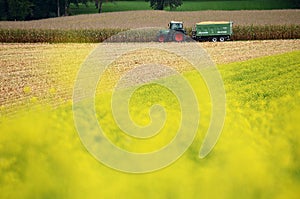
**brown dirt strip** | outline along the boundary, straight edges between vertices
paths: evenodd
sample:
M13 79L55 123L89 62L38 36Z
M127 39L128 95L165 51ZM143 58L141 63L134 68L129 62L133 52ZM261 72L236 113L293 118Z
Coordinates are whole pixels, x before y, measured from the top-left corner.
M260 57L274 55L292 51L296 50L300 50L300 40L263 40L261 41L241 41L217 43L208 42L200 43L203 48L207 50L208 53L216 64L224 64L234 62L244 61L255 58Z
M195 23L202 21L232 20L236 25L264 25L268 24L269 25L300 24L300 12L299 8L294 10L261 10L225 11L204 11L182 12L152 11L153 10L145 11L135 11L119 12L96 14L81 15L46 19L21 22L19 21L14 22L0 21L0 28L8 28L29 29L33 28L42 29L90 29L113 28L131 28L154 27L167 27L167 24L172 20L177 20L184 21L186 27L193 27Z

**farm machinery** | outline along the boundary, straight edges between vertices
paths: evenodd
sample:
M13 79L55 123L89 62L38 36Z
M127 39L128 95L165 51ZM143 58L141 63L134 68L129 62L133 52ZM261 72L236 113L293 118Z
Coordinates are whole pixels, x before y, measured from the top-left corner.
M160 42L175 41L180 42L185 41L186 37L186 32L184 28L183 27L183 22L176 21L172 21L168 24L169 28L170 29L164 30L160 30L158 36L158 41Z
M208 21L204 22L196 23L196 24L192 31L192 39L196 40L197 41L209 41L216 42L218 41L223 42L229 40L230 40L230 38L233 33L232 28L233 22L221 21ZM165 30L160 30L158 34L157 39L159 42L164 42L173 41L180 42L185 41L189 38L184 28L183 27L183 22L175 21L171 21L168 26L169 26L169 29Z

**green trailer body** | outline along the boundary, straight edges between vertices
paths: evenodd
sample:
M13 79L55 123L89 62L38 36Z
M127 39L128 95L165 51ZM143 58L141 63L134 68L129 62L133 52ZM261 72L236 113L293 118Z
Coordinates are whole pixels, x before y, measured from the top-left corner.
M192 33L193 40L194 39L199 41L204 40L208 40L213 41L215 42L219 40L220 41L230 40L231 35L233 34L232 29L233 22L221 21L207 21L209 22L205 22L197 23Z

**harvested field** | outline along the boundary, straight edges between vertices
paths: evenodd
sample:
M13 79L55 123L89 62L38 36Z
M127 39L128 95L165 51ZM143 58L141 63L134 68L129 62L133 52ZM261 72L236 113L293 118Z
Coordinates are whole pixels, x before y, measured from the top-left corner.
M130 28L153 27L167 27L168 22L172 20L180 20L184 21L186 27L191 27L196 23L200 21L213 20L231 20L237 25L263 25L270 24L274 25L293 24L300 24L300 10L269 10L257 11L205 11L183 12L150 11L136 11L120 12L96 14L71 16L68 17L54 18L40 20L21 22L20 21L14 22L0 21L0 28L7 28L30 29L34 28L39 29L90 29L113 28Z
M300 50L300 40L266 40L262 41L239 41L233 42L215 43L207 42L199 44L206 50L216 64L224 64L234 62L244 61L255 58L264 56L268 56L292 51L296 50Z
M1 97L0 106L7 107L24 107L24 104L33 103L37 100L41 102L50 100L50 104L57 105L63 103L71 99L74 81L81 64L89 54L98 45L94 44L1 44L0 53L1 60L0 65L0 93ZM222 64L246 60L258 57L284 53L296 50L300 50L300 40L270 40L268 41L259 41L212 43L208 42L204 43L199 43L208 53L216 64ZM118 67L113 71L123 73L125 65L127 71L130 64L134 64L138 56L133 53L132 58L119 60ZM114 82L118 75L110 74L111 81ZM6 108L7 113L12 112L9 108ZM173 63L166 61L169 65Z

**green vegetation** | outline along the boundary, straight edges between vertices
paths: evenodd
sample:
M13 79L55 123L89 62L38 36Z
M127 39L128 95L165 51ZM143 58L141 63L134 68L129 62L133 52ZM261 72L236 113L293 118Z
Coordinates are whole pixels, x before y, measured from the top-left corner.
M138 1L115 1L111 2L111 0L103 2L101 9L102 12L110 12L134 10L151 10L151 5L156 9L184 11L213 10L256 10L279 9L289 9L300 8L299 0L235 0L227 1L229 0L217 1L216 0L210 1L200 1L202 0L194 1L183 1L182 6L176 7L181 4L181 0L175 0L170 3L170 1L164 1L165 5L161 3L155 3L158 2L153 0L154 4L140 0ZM85 14L98 13L98 9L96 9L95 2L94 0L61 0L57 1L49 0L0 0L0 20L28 20L46 18L61 16L72 15Z
M76 43L94 43L101 42L124 30L126 29L106 29L94 30L90 29L74 30L54 30L32 29L0 29L0 42L4 42L15 43L13 42L28 43L44 42L55 43L67 43L71 42ZM234 34L232 38L234 40L256 40L279 39L300 39L300 25L274 25L256 26L252 26L234 26L233 29ZM156 32L151 32L149 29L149 32L142 31L135 34L130 37L137 36L132 39L136 41L137 37L138 39L144 41L156 41ZM187 28L187 33L191 36L192 28ZM131 38L126 37L128 42Z
M241 1L234 0L230 1L183 1L182 6L172 10L179 11L188 11L211 10L261 10L282 9L290 9L299 8L299 5L292 1L280 0L249 0ZM103 5L102 11L105 12L128 11L129 10L151 10L149 2L141 1L117 1L113 2L104 2ZM87 6L83 4L79 4L79 8L73 4L71 4L70 9L70 15L98 13L98 12L93 3L87 3ZM166 7L165 10L170 10L170 8Z
M151 8L149 4L149 2L141 1L117 1L113 2L104 2L102 6L102 12L114 12L121 11L140 10L151 10ZM87 5L81 4L78 5L78 8L75 4L71 4L70 7L70 13L71 15L86 14L98 13L98 11L95 7L94 3L87 3Z
M198 159L198 154L209 119L206 111L201 116L200 126L197 138L188 151L180 159L170 166L160 171L142 175L127 174L118 172L104 166L94 159L81 144L74 126L71 104L66 104L56 109L52 110L43 105L9 119L1 118L0 129L0 192L2 198L88 198L217 198L221 196L225 198L241 198L250 199L259 197L264 198L295 198L299 197L300 175L300 127L299 123L300 99L300 81L299 77L300 69L300 51L225 65L218 67L223 77L227 96L227 114L223 132L213 152L204 159ZM167 108L177 114L168 115L171 123L180 113L175 98L164 89L151 84L140 88L133 97L130 106L131 111L136 112L144 111L155 102L166 104ZM104 93L97 98L98 114L112 140L128 144L130 140L120 140L113 129L118 129L111 120L111 114L109 110L110 93ZM202 82L201 77L197 72L193 71L183 74L190 82L196 93L200 104L205 100L205 87ZM142 114L132 118L138 123L144 124L149 118L139 117L146 114ZM27 106L38 105L38 100ZM202 110L209 110L204 104ZM171 82L177 77L170 77Z
M212 1L184 1L183 5L182 6L177 8L176 10L179 11L188 11L209 10L260 10L281 9L287 9L296 8L297 6L293 3L291 1L279 0L249 0L241 1L235 0L229 1L231 0L223 1L214 0Z
M55 17L69 14L68 13L69 7L71 3L76 4L81 3L85 3L89 0L0 0L0 20L28 20Z

